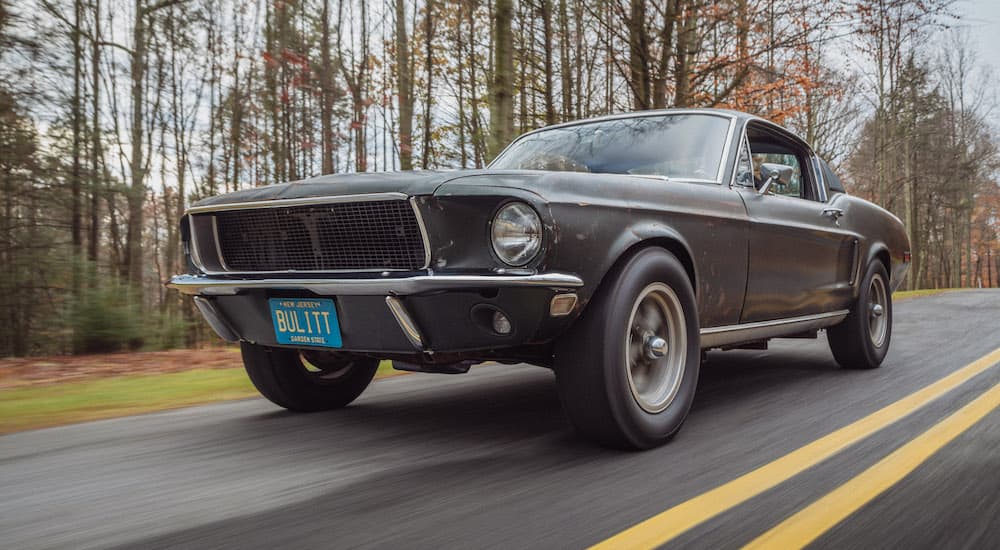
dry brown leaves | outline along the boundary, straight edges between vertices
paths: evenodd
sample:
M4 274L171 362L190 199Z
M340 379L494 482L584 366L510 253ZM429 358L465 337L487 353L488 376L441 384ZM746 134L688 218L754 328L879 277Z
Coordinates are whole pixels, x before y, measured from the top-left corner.
M136 374L153 374L177 372L195 369L217 369L241 367L242 363L238 348L221 348L216 348L130 353L12 358L0 358L0 389L86 380Z

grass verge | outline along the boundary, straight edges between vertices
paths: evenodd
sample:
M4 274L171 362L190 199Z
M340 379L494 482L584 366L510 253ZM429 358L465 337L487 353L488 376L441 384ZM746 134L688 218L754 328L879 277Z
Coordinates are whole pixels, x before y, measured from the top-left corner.
M242 367L221 369L199 369L161 374L130 375L90 380L0 389L0 434L86 421L131 415L222 401L258 396ZM391 376L396 373L389 362L383 361L375 377Z
M900 291L894 292L892 297L894 301L907 299L917 297L929 296L960 289L919 289L921 290Z

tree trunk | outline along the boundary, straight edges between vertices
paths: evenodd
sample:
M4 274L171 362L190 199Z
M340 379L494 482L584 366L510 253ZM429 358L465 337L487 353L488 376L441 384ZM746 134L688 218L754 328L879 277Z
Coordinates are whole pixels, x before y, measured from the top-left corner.
M691 67L691 54L696 50L695 43L696 38L695 33L697 29L697 16L695 10L689 9L682 4L682 0L676 0L675 12L682 22L681 29L677 37L677 47L675 57L675 70L674 74L675 88L674 106L680 108L689 106L691 99L690 95Z
M512 25L513 9L511 0L496 0L494 16L494 74L492 90L491 115L491 127L489 147L489 157L494 158L509 142L513 133L513 76Z
M92 84L91 96L92 102L91 111L91 136L92 142L91 151L90 198L90 219L88 245L88 259L92 262L96 262L98 258L100 231L100 209L101 187L100 169L102 156L102 139L100 127L100 72L99 68L101 32L100 28L101 8L101 0L94 0L94 22L91 58Z
M265 37L265 48L269 56L264 62L265 99L264 104L270 122L269 137L265 136L265 143L272 159L271 165L274 171L272 179L276 182L287 180L284 168L284 154L282 148L281 118L280 113L283 108L279 88L280 30L280 24L276 22L283 16L278 13L278 7L268 3L266 8Z
M903 179L904 188L903 192L904 200L904 228L908 239L910 243L914 243L916 234L914 230L916 228L915 213L915 209L913 203L913 181L910 149L911 145L909 137L905 137L903 145L904 170ZM911 279L905 284L908 289L914 289L914 281ZM913 249L911 247L911 258Z
M629 66L630 74L629 82L633 95L634 109L642 110L651 108L649 68L649 42L647 29L646 0L630 0L630 8L629 15L625 22L628 30L629 40Z
M986 255L987 253L987 259L986 263L987 271L987 282L986 286L992 289L993 285L993 278L992 261L992 257L991 248L987 248Z
M409 47L409 39L407 34L405 12L405 0L396 0L395 5L396 27L396 47L397 85L399 114L399 147L400 169L405 170L412 170L412 133L413 111L414 107L412 93L413 86Z
M556 111L554 103L553 88L553 41L552 0L541 0L541 4L540 8L543 27L544 56L544 78L545 82L544 89L545 115L546 125L551 125L557 123Z
M573 107L573 80L570 65L569 55L570 49L569 45L570 39L567 5L567 0L560 0L559 9L560 58L562 102L561 117L564 122L572 119Z
M473 146L474 164L476 168L481 168L483 164L485 147L483 141L483 135L479 107L479 97L477 93L478 83L476 68L475 41L476 37L475 12L478 5L478 0L472 0L467 11L468 24L469 62L469 100L471 107L471 115L470 132Z
M129 167L131 183L127 196L129 213L126 231L126 241L124 262L128 279L134 288L138 302L142 302L143 265L142 248L143 209L145 196L144 124L146 57L146 8L144 0L136 0L133 33L133 45L130 65L132 110L131 119L131 155L129 161Z
M426 87L424 101L424 126L421 163L421 169L428 169L430 165L432 142L431 138L432 132L433 81L433 68L434 8L434 0L426 0L426 10L424 23Z
M464 65L466 61L464 39L462 27L464 21L463 12L466 6L459 4L456 21L455 35L456 57L457 87L458 131L458 144L460 156L460 166L464 169L468 167L467 139L466 140L467 120L465 105L465 74Z
M321 150L322 174L328 174L334 172L334 162L333 155L334 151L333 118L333 110L335 99L333 87L333 79L334 67L332 66L330 26L329 21L330 13L330 0L323 0L321 15L321 66L320 70L321 84L321 104L320 108L321 126Z
M73 92L71 100L72 135L72 164L70 181L72 197L71 233L74 255L74 263L81 258L83 250L83 241L82 218L83 214L82 199L82 158L81 151L83 139L83 119L81 93L83 74L82 66L83 62L83 54L81 36L81 28L83 16L83 2L79 0L74 0L74 25L72 31L73 63ZM79 291L80 277L79 270L74 266L74 291Z
M234 25L233 36L234 51L233 56L233 81L232 90L230 94L231 116L229 133L231 176L227 176L230 172L227 170L222 173L228 178L235 190L240 184L242 177L243 124L245 115L244 92L241 86L241 77L239 69L239 59L241 55L241 51L238 45L240 41L239 25ZM253 70L251 68L246 76L247 84L246 97L250 96L250 83L254 81L249 73ZM264 183L258 175L254 179L257 185Z
M653 109L659 109L666 108L667 83L669 71L669 65L672 54L673 39L677 18L677 3L667 1L665 7L665 12L663 25L660 31L660 40L661 54L659 64L652 78L652 93Z

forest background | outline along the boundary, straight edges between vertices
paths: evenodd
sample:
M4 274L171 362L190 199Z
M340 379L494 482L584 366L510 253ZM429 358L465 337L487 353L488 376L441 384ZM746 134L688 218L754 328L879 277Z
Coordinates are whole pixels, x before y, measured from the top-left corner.
M969 34L962 3L939 0L199 0L0 0L0 327L0 357L197 346L211 337L186 300L162 286L167 277L182 270L178 220L192 201L218 193L335 172L482 167L517 134L549 124L611 113L670 107L724 107L750 112L786 125L808 140L837 170L851 192L883 205L902 219L911 238L914 262L906 288L1000 286L1000 154L998 138L996 79Z

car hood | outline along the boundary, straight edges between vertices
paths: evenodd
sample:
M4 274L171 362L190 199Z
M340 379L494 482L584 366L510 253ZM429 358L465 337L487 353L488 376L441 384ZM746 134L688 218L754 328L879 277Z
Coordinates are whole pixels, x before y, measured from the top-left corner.
M320 176L292 182L258 187L215 196L198 201L194 206L206 206L257 201L396 192L411 196L432 194L448 182L459 180L463 183L490 185L502 187L521 187L531 180L542 177L542 173L527 171L467 170L453 171L429 171L418 171L341 174Z

